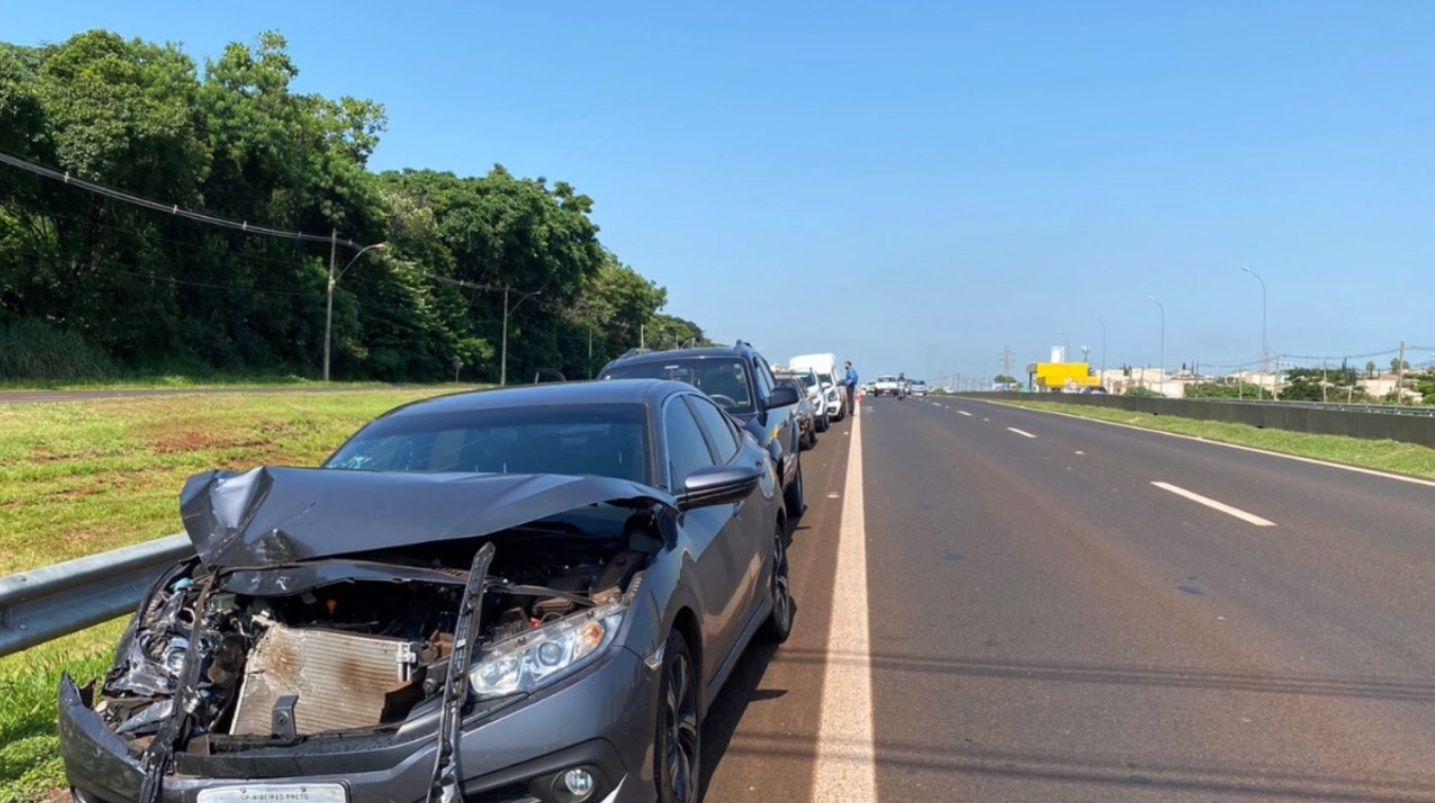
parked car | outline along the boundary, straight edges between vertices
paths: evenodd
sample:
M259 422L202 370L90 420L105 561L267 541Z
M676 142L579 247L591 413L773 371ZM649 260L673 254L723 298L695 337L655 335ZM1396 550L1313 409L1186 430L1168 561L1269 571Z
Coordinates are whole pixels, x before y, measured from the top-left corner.
M824 397L827 403L827 413L831 421L841 421L847 412L845 394L842 384L844 374L836 355L831 353L818 353L793 356L788 362L788 369L795 370L812 369L818 376L823 388Z
M816 372L809 368L804 370L790 370L778 373L795 377L800 381L804 395L808 398L813 413L816 433L826 432L830 425L830 419L825 391L823 385Z
M778 387L767 360L749 344L739 340L735 345L664 351L632 350L605 366L599 374L600 379L651 378L681 381L699 388L745 427L770 454L778 467L789 518L795 522L805 510L804 487L800 459L800 425L795 414L801 396L791 387Z
M792 387L802 394L796 412L800 426L800 448L805 449L812 449L816 444L817 434L816 411L812 399L808 395L800 377L792 374L779 372L774 375L779 385L787 385Z
M785 514L772 457L705 396L683 383L648 380L544 385L440 397L399 408L366 425L320 468L262 468L244 473L212 472L190 478L180 498L183 521L198 554L163 574L141 604L100 687L62 680L59 705L60 750L75 800L218 803L289 800L328 803L435 800L644 803L697 800L703 716L754 634L783 642L792 626Z

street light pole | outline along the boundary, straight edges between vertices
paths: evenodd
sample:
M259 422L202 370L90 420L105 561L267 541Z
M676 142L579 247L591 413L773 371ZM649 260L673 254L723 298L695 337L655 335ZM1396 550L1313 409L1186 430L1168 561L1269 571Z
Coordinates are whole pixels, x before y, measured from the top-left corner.
M1263 378L1265 372L1266 362L1267 310L1267 288L1263 278L1256 272L1243 265L1242 271L1248 273L1259 281L1261 287L1262 309L1261 343L1258 366ZM1260 398L1262 385L1258 381L1258 398Z
M337 282L342 276L365 252L386 248L386 243L378 243L364 247L340 270L336 274L335 265L337 238L337 229L332 229L331 234L331 250L327 285L326 318L323 354L323 381L328 382L330 378L330 366L333 300L334 292Z
M506 386L507 351L509 318L511 310L515 310L527 298L539 295L541 291L534 291L527 293L515 291L521 297L510 310L508 301L511 287L505 286L503 290L503 318L501 342L500 386Z
M1160 311L1161 320L1160 351L1159 375L1161 379L1162 392L1164 393L1165 373L1164 351L1165 345L1165 314L1164 307L1157 299L1152 296L1148 295L1147 299L1157 306Z
M1109 390L1106 386L1106 372L1107 366L1106 359L1107 329L1103 319L1097 316L1091 316L1101 325L1102 337L1101 366L1101 385L1103 389Z

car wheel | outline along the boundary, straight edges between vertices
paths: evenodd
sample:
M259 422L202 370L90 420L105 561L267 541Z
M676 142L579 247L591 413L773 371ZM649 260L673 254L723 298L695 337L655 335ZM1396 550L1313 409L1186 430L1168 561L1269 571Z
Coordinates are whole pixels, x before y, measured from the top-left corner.
M788 541L784 524L779 521L776 526L773 541L772 570L770 584L770 594L773 607L768 618L764 623L761 635L765 640L776 643L785 642L791 633L795 610L795 605L791 595L790 578L790 570L787 547Z
M788 487L784 494L784 501L787 514L790 520L795 522L805 511L805 499L803 475L801 464L799 460L795 479Z
M816 427L816 432L826 432L830 424L830 420L828 415L825 413L817 420Z
M659 803L695 803L699 799L701 736L697 702L697 675L687 643L680 633L672 632L665 644L659 702L659 712L654 745L655 775Z

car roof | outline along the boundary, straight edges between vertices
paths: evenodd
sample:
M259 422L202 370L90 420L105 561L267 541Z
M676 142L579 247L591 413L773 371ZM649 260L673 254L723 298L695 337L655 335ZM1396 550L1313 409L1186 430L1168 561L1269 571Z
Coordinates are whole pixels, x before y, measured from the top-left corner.
M617 380L552 383L464 392L440 396L411 403L390 411L386 416L420 415L433 413L466 412L531 406L599 404L622 404L655 405L673 393L694 391L691 385L676 381L656 379L623 379Z
M620 364L659 362L688 359L721 358L742 358L751 348L744 345L737 346L721 346L641 352L622 356L612 361L608 367Z

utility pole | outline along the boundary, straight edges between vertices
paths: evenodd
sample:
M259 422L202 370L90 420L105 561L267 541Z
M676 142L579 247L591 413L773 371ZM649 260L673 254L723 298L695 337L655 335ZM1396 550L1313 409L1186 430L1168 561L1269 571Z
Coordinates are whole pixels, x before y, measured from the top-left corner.
M373 244L360 249L350 261L341 269L336 272L337 228L331 230L331 250L327 285L326 314L323 354L323 379L326 383L330 378L330 362L332 327L332 315L334 292L337 282L348 269L364 254L369 251L381 249L386 247L385 243Z
M1403 339L1400 343L1397 367L1396 401L1397 405L1403 405L1404 401L1403 388L1405 361L1404 357L1406 345Z
M645 324L640 324L640 343L639 348L641 349L645 348Z
M1259 281L1261 288L1262 308L1261 344L1259 353L1260 361L1259 369L1263 375L1266 367L1267 353L1266 339L1267 327L1267 288L1263 278L1256 272L1243 265L1242 271L1251 275ZM1261 397L1258 391L1258 398Z
M328 382L330 378L330 336L332 320L333 295L335 283L335 268L337 241L337 227L331 229L331 248L328 274L325 336L323 355L323 381Z
M1156 299L1152 296L1146 296L1151 302L1157 306L1160 311L1161 320L1160 339L1160 358L1159 375L1161 379L1161 392L1164 393L1165 373L1164 348L1165 346L1165 315L1164 306Z
M503 311L501 345L500 386L506 386L507 351L510 308L508 303L511 287L503 286ZM512 309L516 310L517 306L530 297L539 295L541 291L534 291L527 293L518 292L521 297Z
M1009 347L1004 347L1001 353L1002 367L1002 374L1005 376L1014 376L1012 373L1012 362L1013 354Z
M588 327L588 343L587 366L590 380L592 378L593 358L593 332L591 322Z
M1102 337L1101 364L1101 385L1103 389L1110 390L1106 386L1106 373L1107 363L1106 359L1107 351L1107 328L1103 319L1097 316L1091 316L1101 325Z

